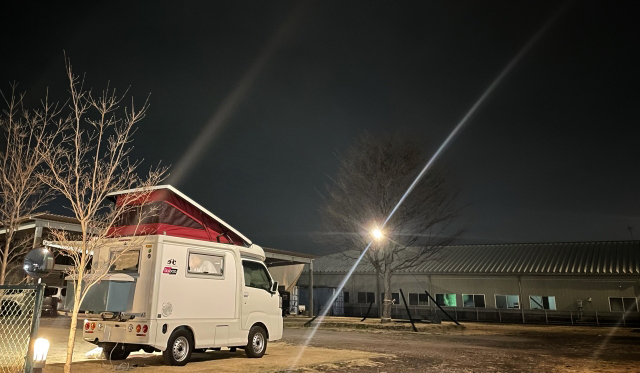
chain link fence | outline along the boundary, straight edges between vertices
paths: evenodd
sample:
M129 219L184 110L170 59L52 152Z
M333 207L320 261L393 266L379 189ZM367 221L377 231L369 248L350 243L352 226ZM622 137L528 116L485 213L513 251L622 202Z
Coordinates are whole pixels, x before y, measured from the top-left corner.
M35 285L0 285L0 373L20 373L30 371L31 365L27 356L32 338L35 334L35 329L39 320L39 310L42 297L42 287Z

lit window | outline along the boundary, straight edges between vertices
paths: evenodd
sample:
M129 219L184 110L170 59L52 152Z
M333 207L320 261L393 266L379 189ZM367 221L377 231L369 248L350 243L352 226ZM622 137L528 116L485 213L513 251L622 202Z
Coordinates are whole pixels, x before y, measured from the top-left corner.
M456 298L456 294L436 294L436 302L439 306L456 307L457 305Z
M516 309L520 308L519 303L519 296L517 295L495 295L496 303L496 308L505 309Z
M462 295L463 301L463 307L478 308L484 308L485 306L485 296L482 294L464 294Z
M556 310L555 296L544 296L530 295L530 308L535 309Z

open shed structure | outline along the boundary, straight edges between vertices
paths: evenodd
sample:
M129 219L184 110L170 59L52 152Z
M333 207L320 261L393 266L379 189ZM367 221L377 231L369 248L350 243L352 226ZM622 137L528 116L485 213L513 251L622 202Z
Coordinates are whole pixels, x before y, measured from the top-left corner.
M263 247L266 258L265 263L269 269L273 277L283 286L287 292L291 292L293 288L297 283L305 267L311 268L307 272L307 279L306 283L311 284L309 291L309 305L308 312L313 317L313 306L314 302L313 285L313 260L317 257L313 255L298 253L270 248Z

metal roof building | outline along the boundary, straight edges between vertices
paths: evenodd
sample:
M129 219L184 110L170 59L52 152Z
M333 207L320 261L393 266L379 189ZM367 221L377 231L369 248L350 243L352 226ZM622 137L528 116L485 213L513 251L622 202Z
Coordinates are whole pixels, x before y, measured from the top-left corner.
M409 269L399 271L399 273L452 274L517 274L526 275L547 274L551 275L568 274L591 274L640 275L640 241L609 241L603 242L553 243L543 243L484 245L472 245L450 246L441 250L435 258ZM346 273L356 260L340 253L318 258L314 262L314 273ZM374 273L373 267L364 259L355 271L359 273Z
M525 311L565 312L577 315L599 312L622 312L638 314L638 298L640 294L640 241L605 241L599 242L499 244L493 245L462 245L443 248L434 258L408 269L395 272L392 278L392 291L394 300L400 310L404 310L399 292L401 288L406 296L407 305L416 308L416 313L421 308L430 308L434 306L424 293L428 291L441 306L450 307L457 313L472 310L498 310L521 312L524 319ZM380 306L382 295L382 279L376 275L373 266L363 260L346 283L341 295L344 312L357 315L371 303ZM316 294L336 292L340 283L354 263L353 254L347 255L340 253L317 258L313 261L314 285ZM302 301L307 287L306 276L301 276L299 283ZM325 298L318 297L315 312L323 303Z

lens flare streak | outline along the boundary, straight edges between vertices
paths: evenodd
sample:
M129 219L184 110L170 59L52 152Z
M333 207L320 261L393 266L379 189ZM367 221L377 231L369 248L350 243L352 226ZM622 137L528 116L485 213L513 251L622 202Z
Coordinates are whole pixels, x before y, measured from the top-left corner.
M465 125L501 82L518 63L522 58L535 44L569 6L572 2L568 2L557 11L547 21L520 50L493 81L457 124L426 164L385 220L380 229L384 228L391 218L407 197L430 168L435 161L447 147ZM306 339L294 361L290 369L294 369L303 355L307 346L316 333L319 326L329 311L330 307L335 301L359 264L364 256L371 246L373 242L369 242L343 279L317 319L317 321L310 331L305 337Z

